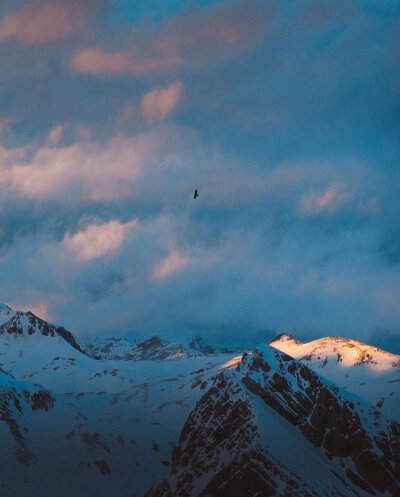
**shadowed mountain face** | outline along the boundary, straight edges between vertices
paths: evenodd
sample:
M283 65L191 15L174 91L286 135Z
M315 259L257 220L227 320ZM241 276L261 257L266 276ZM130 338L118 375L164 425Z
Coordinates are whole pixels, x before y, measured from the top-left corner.
M2 441L0 494L48 497L108 497L118 491L119 497L257 497L274 496L297 497L363 497L369 495L399 497L400 451L400 431L395 411L387 410L399 392L399 357L354 341L331 337L309 344L303 344L285 335L249 353L221 354L195 340L183 344L166 342L157 336L138 342L115 338L93 338L90 343L79 344L72 334L29 313L18 312L0 304L0 436ZM383 403L379 402L384 386L390 386ZM297 360L281 351L285 346Z
M217 497L227 495L240 497L247 496L321 496L344 495L348 496L373 495L400 495L400 425L385 418L369 404L337 387L287 355L266 346L250 355L246 354L237 366L221 372L193 410L182 430L178 447L174 449L170 476L150 491L145 497Z

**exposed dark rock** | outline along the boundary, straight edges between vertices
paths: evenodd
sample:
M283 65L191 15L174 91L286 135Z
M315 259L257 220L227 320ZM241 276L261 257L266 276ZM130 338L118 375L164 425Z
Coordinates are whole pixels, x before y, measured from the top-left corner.
M285 333L280 333L274 338L267 343L270 344L271 344L278 341L284 340L288 341L289 340L294 342L295 343L299 344L303 343L295 339L292 335Z
M99 471L102 475L107 475L111 473L111 472L108 465L107 465L106 461L102 460L97 460L95 461L94 461Z
M55 401L54 397L52 397L50 393L44 390L40 390L39 392L34 393L31 397L31 405L33 410L41 409L47 411L54 406Z
M96 432L95 431L92 435L88 432L84 432L81 436L83 442L87 445L89 452L93 452L97 449L102 449L108 453L111 453L111 449L103 442L101 438L100 433Z

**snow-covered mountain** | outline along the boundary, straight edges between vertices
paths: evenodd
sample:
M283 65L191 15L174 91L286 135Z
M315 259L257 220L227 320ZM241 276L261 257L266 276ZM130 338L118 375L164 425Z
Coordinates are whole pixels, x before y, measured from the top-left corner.
M161 339L158 335L136 342L133 342L125 338L94 338L86 341L82 347L88 355L96 359L127 360L167 360L188 357L192 354L179 343L170 343Z
M128 361L94 360L83 355L78 361L68 356L57 356L48 362L24 363L24 356L16 361L5 362L4 368L17 373L25 385L43 390L43 384L54 400L54 407L47 412L35 412L35 419L27 407L16 420L16 426L23 435L28 429L29 439L25 444L32 454L32 464L24 465L18 458L19 444L12 440L6 451L0 451L1 483L11 490L0 495L55 497L88 497L108 497L117 491L120 497L140 496L153 484L167 474L173 448L178 441L180 431L188 415L207 387L211 378L218 372L226 357L200 357L163 361ZM0 408L0 426L4 423ZM29 388L17 386L18 392Z
M0 310L0 434L3 445L0 454L0 496L59 497L108 497L116 494L120 497L164 496L217 497L224 495L247 497L270 495L363 497L373 491L377 495L399 496L397 479L393 476L400 467L398 442L400 435L398 424L382 415L379 408L316 374L308 366L311 361L298 361L266 345L256 352L216 354L208 348L201 351L186 341L171 344L158 337L140 341L98 338L84 343L62 328L39 319L31 313L15 311L3 305ZM400 383L395 381L392 386L397 396ZM373 375L364 381L373 383ZM324 375L325 367L316 369Z
M175 342L171 342L161 339L159 335L155 335L144 339L133 338L97 337L88 338L81 342L82 349L90 356L96 359L129 360L166 360L201 355L230 354L236 352L231 348L206 344L203 339L199 336L185 338L181 343Z
M188 338L184 342L186 347L193 355L202 354L210 355L217 354L229 354L239 350L244 350L236 347L230 347L212 344L204 340L200 335L196 335Z
M64 328L50 323L36 316L31 312L16 311L3 304L0 304L0 336L7 338L15 338L18 336L24 337L33 336L43 336L53 338L53 342L61 343L65 342L78 351L83 353L83 351L76 341L73 335Z
M340 386L372 403L389 416L400 421L400 356L392 354L354 340L337 337L328 337L305 343L301 343L291 336L286 334L281 334L269 343L273 347L278 349L299 360L317 372Z
M173 448L178 441L180 431L188 415L206 389L211 379L231 356L221 355L209 356L201 355L171 359L171 354L164 356L169 360L161 360L154 351L169 350L167 342L157 343L150 341L149 348L142 343L140 357L123 359L95 359L82 352L73 335L59 334L60 328L45 322L29 313L16 312L3 305L1 316L6 314L0 335L0 364L8 381L5 390L15 411L13 428L25 436L25 445L32 455L29 465L22 463L19 454L19 441L11 437L6 451L0 451L0 496L81 497L110 497L117 488L119 497L141 496L153 484L167 474ZM33 391L47 391L55 402L47 411L34 411L21 401L21 413L12 400L14 390L18 392ZM0 427L8 433L9 429L0 406ZM150 349L153 360L145 360L144 356ZM63 336L72 336L70 341Z
M383 417L372 405L339 388L289 356L268 346L262 346L252 354L245 354L240 361L234 361L217 375L212 385L202 397L190 415L182 430L178 446L174 449L170 475L147 493L145 497L242 497L267 496L316 497L376 495L400 496L400 425Z

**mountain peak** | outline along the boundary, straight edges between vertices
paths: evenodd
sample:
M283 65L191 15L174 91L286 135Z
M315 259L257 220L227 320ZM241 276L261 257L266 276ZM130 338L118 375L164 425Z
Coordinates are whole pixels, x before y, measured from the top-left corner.
M281 333L267 343L270 345L273 344L277 342L291 342L300 345L303 343L301 342L296 339L291 335L286 333Z
M182 429L178 444L173 450L170 474L147 493L144 497L207 496L221 497L226 496L281 495L280 488L293 497L340 495L347 496L398 494L397 460L398 446L396 443L399 425L387 419L379 418L373 406L345 391L314 372L305 365L278 350L264 344L250 353L245 353L236 368L223 368L197 403Z
M301 343L284 336L273 340L270 345L307 365L307 366L346 389L370 401L393 418L400 419L400 403L399 392L393 387L400 379L400 357L370 345L352 339L330 336L305 343Z
M14 311L7 306L2 305L0 317L0 335L24 336L39 335L52 337L56 337L66 342L79 352L84 353L72 334L62 327L50 323L38 317L30 311Z

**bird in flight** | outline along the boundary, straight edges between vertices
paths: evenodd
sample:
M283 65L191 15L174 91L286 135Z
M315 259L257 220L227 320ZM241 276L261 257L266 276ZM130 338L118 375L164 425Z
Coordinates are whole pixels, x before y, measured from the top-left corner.
M199 196L198 193L197 189L195 189L194 196L193 198L195 199Z

